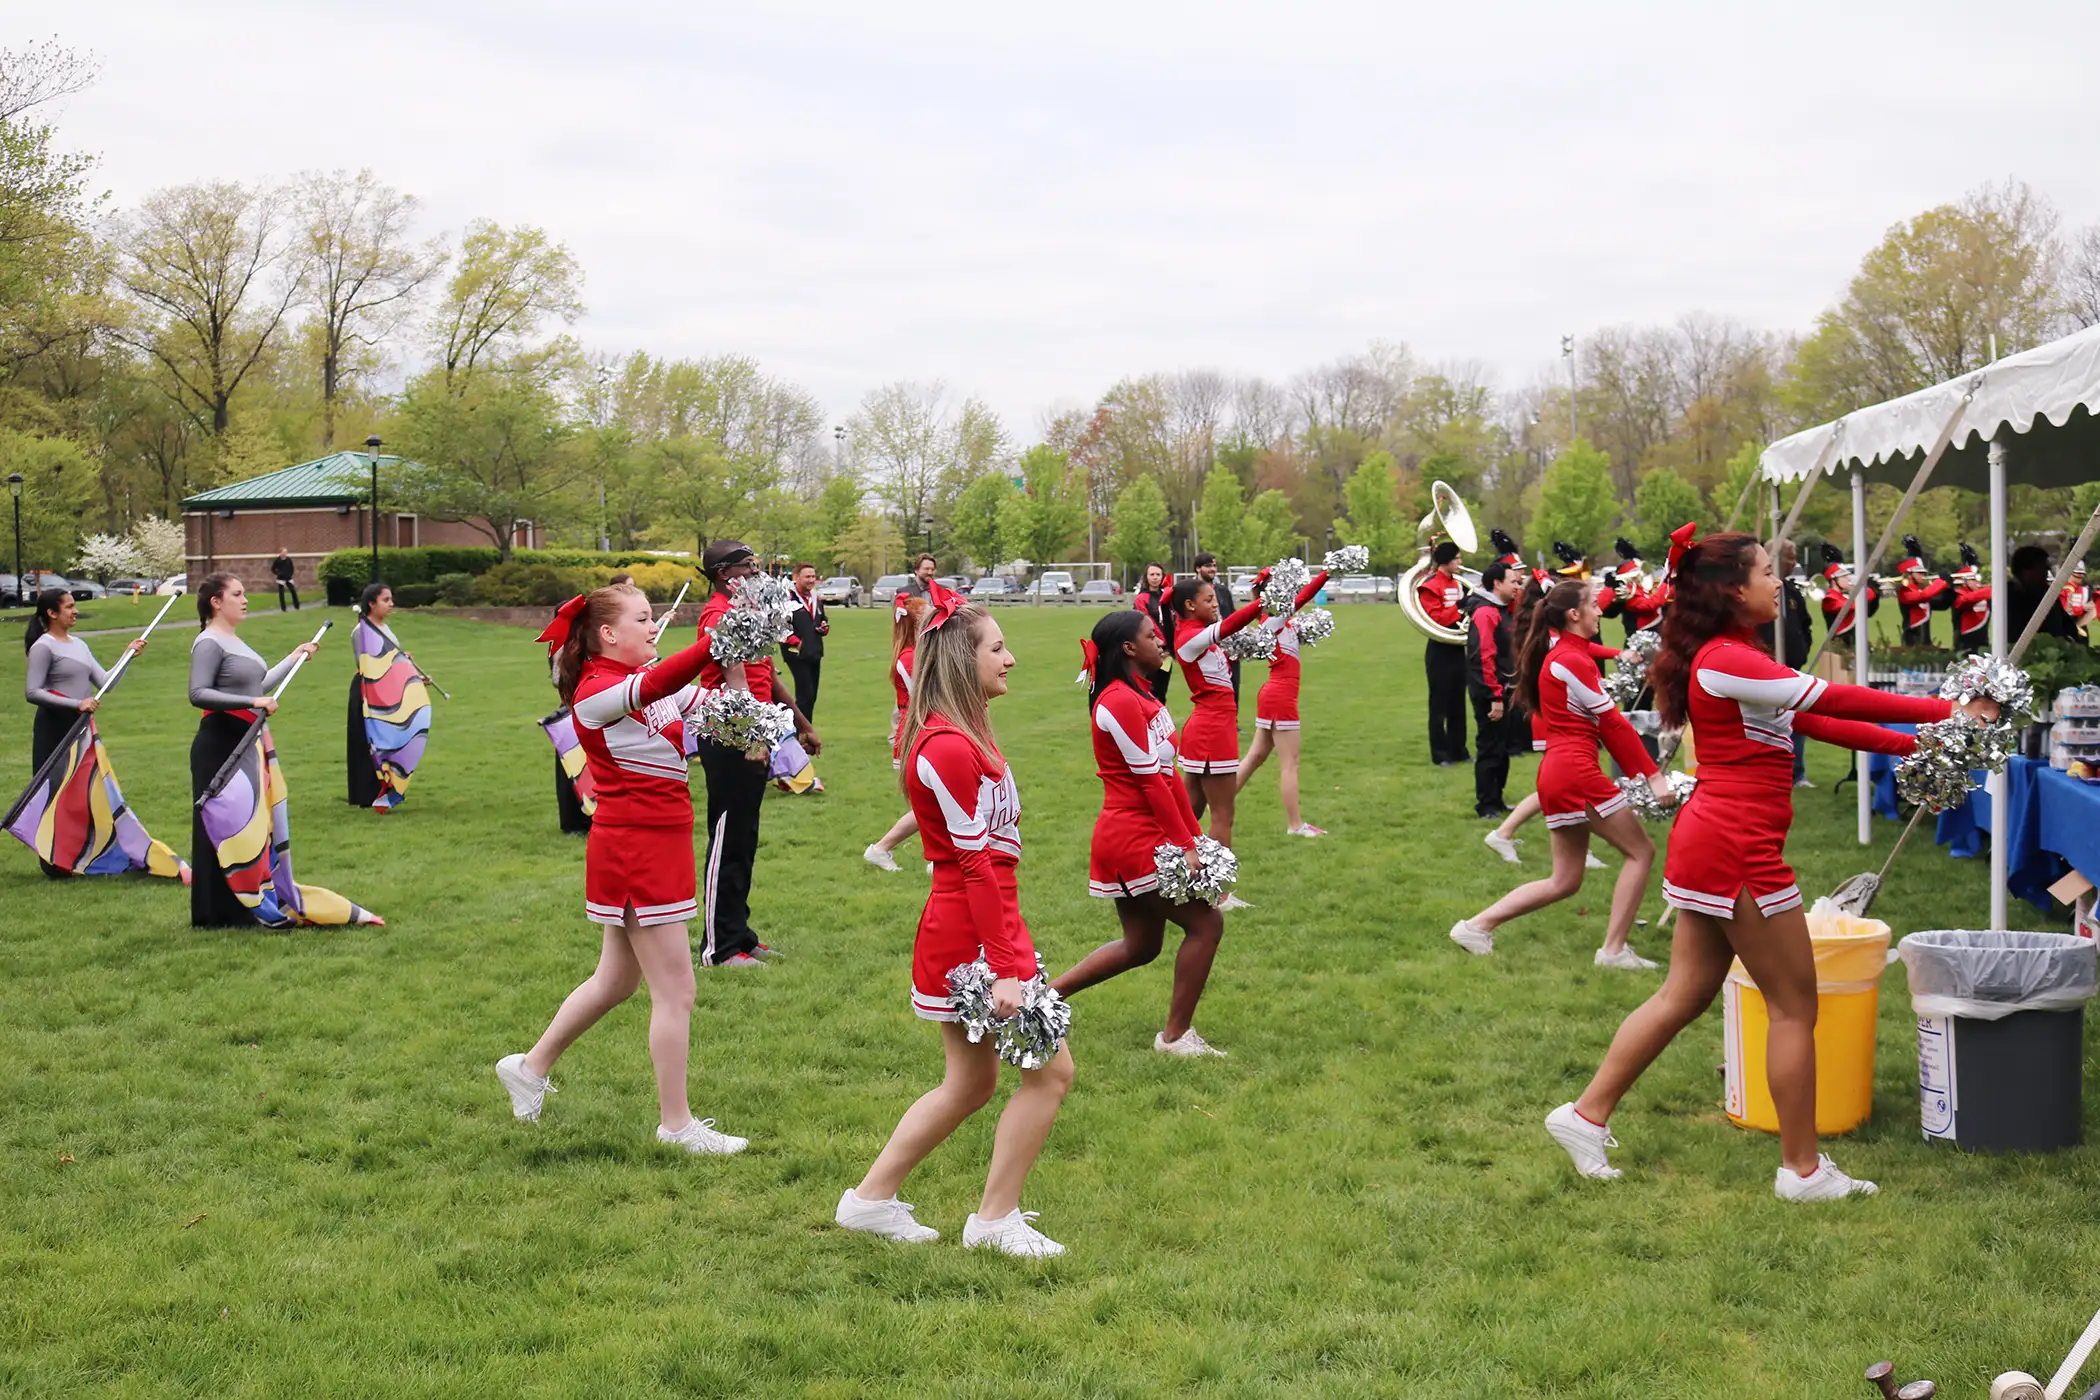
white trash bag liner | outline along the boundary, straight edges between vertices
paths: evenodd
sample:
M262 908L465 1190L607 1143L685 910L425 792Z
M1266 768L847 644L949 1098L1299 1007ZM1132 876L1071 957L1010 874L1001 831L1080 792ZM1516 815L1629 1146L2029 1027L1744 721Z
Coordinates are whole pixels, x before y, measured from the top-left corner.
M1921 1017L1953 1016L1992 1022L2022 1011L2059 1011L2079 1009L2100 990L2100 955L2093 940L2057 933L1941 930L1914 933L1900 940L1896 950L1906 966L1915 1014Z

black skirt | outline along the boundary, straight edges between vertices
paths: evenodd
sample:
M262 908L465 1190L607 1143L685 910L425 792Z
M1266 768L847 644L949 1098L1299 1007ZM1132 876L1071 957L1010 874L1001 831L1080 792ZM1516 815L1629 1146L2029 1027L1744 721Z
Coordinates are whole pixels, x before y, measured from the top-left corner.
M227 883L215 847L207 833L200 813L194 805L247 731L247 722L227 712L209 711L203 715L190 752L193 807L192 820L191 891L193 927L252 927L258 924L251 911L239 901Z
M362 684L360 676L353 672L350 682L346 744L347 800L351 806L371 807L381 794L381 787L373 760L363 712Z
M73 725L80 717L80 711L38 704L34 718L32 736L31 771L33 776L50 756L60 748ZM69 877L69 871L40 859L39 864L47 878L62 879Z
M554 761L555 790L561 831L566 834L589 834L593 819L585 813L572 781L562 766L561 758L557 756Z

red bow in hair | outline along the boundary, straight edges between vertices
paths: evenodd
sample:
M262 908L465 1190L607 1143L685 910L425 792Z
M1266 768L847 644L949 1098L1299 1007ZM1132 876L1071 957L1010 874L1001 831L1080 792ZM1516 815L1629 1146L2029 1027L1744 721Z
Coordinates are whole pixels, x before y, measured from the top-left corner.
M1081 639L1081 645L1083 660L1083 674L1088 683L1096 679L1098 663L1098 648L1091 638Z
M1665 578L1673 578L1683 554L1693 545L1697 527L1695 522L1688 522L1670 534L1670 544L1666 561Z
M954 614L965 603L963 596L933 581L929 584L927 598L929 606L928 616L921 628L922 632L930 632L937 629Z
M550 657L565 646L577 618L584 610L588 595L580 594L559 605L552 620L534 640L548 644Z

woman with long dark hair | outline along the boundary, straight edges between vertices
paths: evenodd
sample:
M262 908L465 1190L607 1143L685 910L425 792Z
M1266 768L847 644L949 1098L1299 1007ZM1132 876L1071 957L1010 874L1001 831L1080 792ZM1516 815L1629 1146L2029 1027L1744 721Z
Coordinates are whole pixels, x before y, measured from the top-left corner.
M1665 863L1664 898L1679 913L1665 984L1623 1022L1601 1067L1577 1100L1555 1109L1545 1124L1583 1176L1608 1180L1621 1175L1607 1160L1609 1116L1625 1093L1677 1034L1701 1015L1724 983L1732 958L1740 958L1771 1010L1766 1076L1780 1123L1781 1157L1774 1192L1782 1201L1817 1201L1875 1192L1873 1183L1850 1178L1818 1151L1815 1117L1816 972L1800 891L1783 853L1791 813L1793 732L1842 747L1904 755L1915 749L1915 739L1877 726L1890 722L1928 723L1948 717L1950 702L1830 683L1780 666L1759 646L1754 629L1777 616L1781 582L1765 549L1750 535L1729 533L1698 542L1672 559L1673 596L1650 675L1664 725L1691 725L1699 759L1698 784L1675 823ZM1980 699L1966 708L1978 718L1995 718L1996 704Z
M1231 685L1230 663L1218 642L1254 622L1260 614L1259 594L1270 573L1265 569L1256 576L1249 602L1221 619L1217 595L1212 584L1193 574L1175 582L1167 603L1172 654L1181 665L1193 704L1180 736L1179 761L1191 808L1199 818L1210 812L1209 836L1230 847L1238 780L1237 697ZM1237 896L1227 896L1223 908L1247 907Z
M1493 953L1493 933L1501 924L1574 895L1582 886L1592 832L1602 836L1626 857L1614 888L1605 941L1594 957L1597 966L1646 971L1656 966L1633 951L1627 941L1647 884L1655 849L1623 793L1603 774L1597 756L1600 741L1626 772L1646 779L1660 800L1672 791L1623 714L1604 693L1601 675L1589 649L1600 619L1591 583L1570 579L1555 584L1533 611L1518 663L1518 702L1545 731L1545 747L1536 792L1553 845L1553 869L1548 878L1523 884L1471 919L1461 919L1449 933L1453 941L1476 956Z
M357 607L359 619L353 631L353 670L350 687L346 747L349 804L385 814L405 799L411 777L425 750L431 718L430 696L416 665L389 628L388 620L395 607L390 586L375 582L364 589Z
M1163 638L1170 634L1166 599L1172 581L1164 567L1156 562L1145 566L1142 586L1133 600L1134 609L1149 618ZM1145 680L1155 699L1164 703L1167 697L1172 671L1171 665L1166 665Z
M1152 1043L1157 1052L1181 1056L1221 1055L1191 1025L1222 935L1223 914L1200 900L1171 905L1158 892L1156 849L1168 843L1194 855L1199 829L1184 786L1176 777L1175 727L1164 706L1154 698L1146 679L1167 662L1164 641L1149 617L1133 610L1110 612L1097 622L1084 649L1091 682L1089 706L1094 754L1104 790L1103 812L1092 828L1089 894L1114 901L1123 936L1096 949L1051 985L1067 997L1158 957L1168 922L1184 929L1165 1024Z
M1515 833L1542 813L1541 799L1535 786L1482 840L1509 864L1521 864L1516 848L1520 842ZM1550 576L1535 570L1519 596L1514 612L1515 635L1520 639L1527 637L1536 608L1543 601ZM1543 755L1547 748L1547 734L1541 716L1534 711L1529 716L1533 752ZM1617 658L1621 649L1605 645L1592 638L1587 645L1588 656L1597 661ZM1585 869L1594 870L1608 868L1592 851L1586 851L1584 859Z

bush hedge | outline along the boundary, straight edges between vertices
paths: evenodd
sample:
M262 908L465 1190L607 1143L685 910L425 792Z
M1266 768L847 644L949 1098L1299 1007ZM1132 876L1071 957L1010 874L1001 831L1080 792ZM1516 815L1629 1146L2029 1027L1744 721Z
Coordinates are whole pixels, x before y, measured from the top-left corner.
M392 586L439 584L445 575L464 574L476 580L498 566L500 553L493 547L434 547L380 548L380 577ZM693 563L640 551L601 553L592 550L514 550L511 563L544 566L558 570L603 570L607 576L621 567L636 573L638 584L642 580L641 569L676 572L677 581L698 577ZM324 556L316 569L332 599L339 584L361 587L370 577L371 553L370 549L340 549ZM666 601L676 590L676 581L659 601Z
M439 591L435 584L416 583L391 586L395 606L403 608L416 608L428 606L437 600Z

